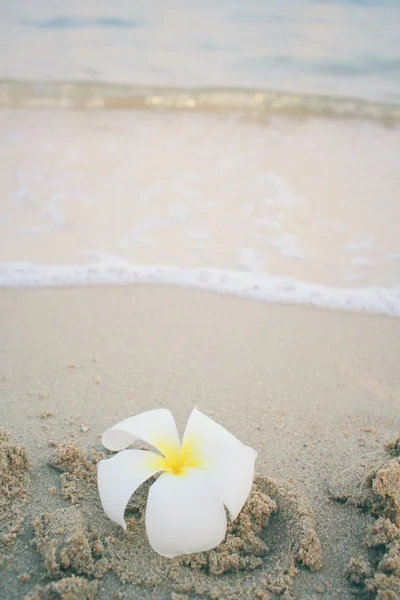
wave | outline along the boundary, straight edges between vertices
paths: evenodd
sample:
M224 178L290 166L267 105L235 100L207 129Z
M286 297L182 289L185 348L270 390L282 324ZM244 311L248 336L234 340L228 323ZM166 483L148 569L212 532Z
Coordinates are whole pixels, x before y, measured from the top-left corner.
M210 268L185 269L169 266L136 266L121 260L107 260L100 263L95 263L82 266L38 266L27 263L0 263L0 287L15 288L84 286L99 284L150 284L171 285L261 300L271 303L279 303L299 305L308 305L320 308L379 314L393 316L400 316L400 286L389 288L374 286L356 289L331 287L301 281L286 277L278 277Z
M292 116L316 116L373 120L389 124L400 123L400 105L364 101L356 99L289 93L276 91L226 88L194 89L153 87L92 82L52 82L1 80L0 85L0 108L48 108L110 110L136 110L140 109L165 110L181 110L223 112L239 112L255 120L274 114Z

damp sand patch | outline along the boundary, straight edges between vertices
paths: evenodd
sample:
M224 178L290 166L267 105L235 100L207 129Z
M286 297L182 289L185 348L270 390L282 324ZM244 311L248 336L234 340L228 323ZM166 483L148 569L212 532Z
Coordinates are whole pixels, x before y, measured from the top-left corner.
M0 503L0 566L7 560L11 558L10 549L12 548L17 537L20 533L25 519L26 507L28 500L27 489L29 482L29 463L25 447L11 443L8 432L0 432L0 488L1 492Z
M351 558L347 568L346 574L351 583L362 593L385 600L395 600L400 598L400 437L385 443L385 450L365 455L360 463L340 473L330 486L330 494L334 499L354 506L370 514L375 521L368 526L365 537L365 556L356 556Z
M97 451L88 457L74 442L57 446L51 465L59 471L62 496L70 502L68 506L38 516L34 519L35 545L42 558L48 578L54 581L61 581L74 576L93 581L100 579L108 572L115 572L121 583L121 588L128 592L123 583L131 583L128 597L135 597L135 586L142 586L162 598L181 597L197 595L218 599L290 597L294 578L298 569L303 567L317 571L322 565L322 554L317 532L314 512L303 495L291 484L259 476L255 478L251 493L241 513L235 522L230 522L225 540L212 551L169 559L157 555L149 546L145 531L144 516L148 492L152 479L141 486L131 499L125 513L128 529L126 533L106 517L101 506L97 489L97 462L105 456Z

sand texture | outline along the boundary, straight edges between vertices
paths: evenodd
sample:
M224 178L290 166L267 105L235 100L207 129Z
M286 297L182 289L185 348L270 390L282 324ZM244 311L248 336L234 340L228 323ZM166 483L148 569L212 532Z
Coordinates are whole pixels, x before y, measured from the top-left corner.
M5 493L1 501L1 583L5 599L63 600L123 598L187 600L194 598L231 599L302 599L398 598L400 570L400 385L398 363L400 352L400 321L393 319L274 306L176 289L135 287L0 292L0 368L1 422L7 432L0 437L0 480ZM127 532L106 518L99 502L96 483L96 464L107 453L100 443L101 432L120 419L144 410L164 406L172 410L182 433L189 412L196 405L258 451L254 486L241 515L229 526L225 541L213 551L169 560L155 554L145 539L144 514L149 481L143 485L127 504Z
M400 437L386 442L385 447L390 456L380 453L365 456L363 462L340 475L330 486L330 492L333 498L341 502L356 506L371 513L376 519L367 529L365 544L368 551L367 560L364 556L351 558L347 570L348 577L351 582L365 592L375 594L380 598L387 600L393 600L400 597Z
M38 516L34 521L35 546L42 557L47 575L54 580L71 573L100 579L109 571L113 571L122 583L126 582L152 590L155 596L167 597L166 592L180 592L210 595L215 598L261 597L264 592L271 591L271 598L285 593L288 598L298 562L313 570L319 570L322 565L321 547L316 530L315 514L302 494L296 491L293 485L258 476L248 500L237 520L229 524L226 538L219 547L211 551L170 560L160 557L151 550L146 540L144 521L147 492L152 480L133 496L126 513L129 525L126 534L106 518L99 503L96 481L96 463L103 456L97 452L88 459L78 445L69 443L59 446L51 464L61 471L60 483L62 496L71 502L71 506Z
M1 492L0 505L0 564L8 558L10 549L21 530L25 517L25 506L28 500L26 487L28 483L29 462L27 456L26 449L20 445L11 444L8 432L0 432L0 488Z

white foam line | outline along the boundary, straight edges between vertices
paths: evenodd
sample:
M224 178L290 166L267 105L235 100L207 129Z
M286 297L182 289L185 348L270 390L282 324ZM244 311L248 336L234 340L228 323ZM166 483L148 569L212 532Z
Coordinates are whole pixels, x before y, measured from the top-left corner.
M109 261L81 266L37 266L26 263L0 263L0 287L16 288L82 286L98 284L156 284L173 285L262 300L273 303L282 303L313 306L341 310L400 316L400 286L392 288L385 288L374 286L359 289L327 287L319 284L308 283L285 277L275 277L264 274L246 273L210 268L185 269L169 266L137 266L126 263Z

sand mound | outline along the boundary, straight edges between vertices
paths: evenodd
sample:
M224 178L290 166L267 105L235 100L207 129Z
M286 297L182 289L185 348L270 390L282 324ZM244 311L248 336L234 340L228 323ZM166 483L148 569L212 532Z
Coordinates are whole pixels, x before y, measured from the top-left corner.
M144 515L148 490L152 480L143 485L130 501L125 514L128 526L126 533L104 516L98 496L96 478L96 464L103 454L96 452L88 458L74 442L58 446L52 465L59 470L62 496L71 502L70 507L58 509L51 514L39 515L34 522L36 548L42 556L48 577L55 579L79 575L91 578L100 578L108 571L113 571L122 582L128 582L148 588L157 588L157 598L180 598L192 593L207 595L216 599L289 597L298 563L312 570L322 567L321 549L316 530L314 514L303 495L290 484L262 477L256 477L250 496L238 519L229 525L226 540L217 548L209 552L167 560L155 554L149 546L145 532Z
M55 579L62 577L63 573L68 572L79 574L93 575L100 578L110 567L109 562L103 558L104 546L94 531L90 531L81 512L70 507L58 509L53 513L44 514L34 520L35 540L36 547L43 557L46 570L49 576Z
M26 451L24 447L10 443L8 433L4 432L0 432L0 488L1 492L0 505L0 565L9 557L9 550L21 530L25 517L25 506L28 500L26 488L28 483L28 479L29 463Z
M347 575L353 584L383 600L395 600L400 597L400 436L396 439L385 443L385 452L375 453L364 457L362 462L354 468L348 469L337 478L330 486L330 494L337 500L351 504L369 512L377 520L367 529L366 540L366 557L352 557L347 569Z
M86 579L81 577L71 576L56 582L52 582L44 587L38 586L28 595L26 596L24 600L94 600L96 599L99 583L95 581L90 582Z

